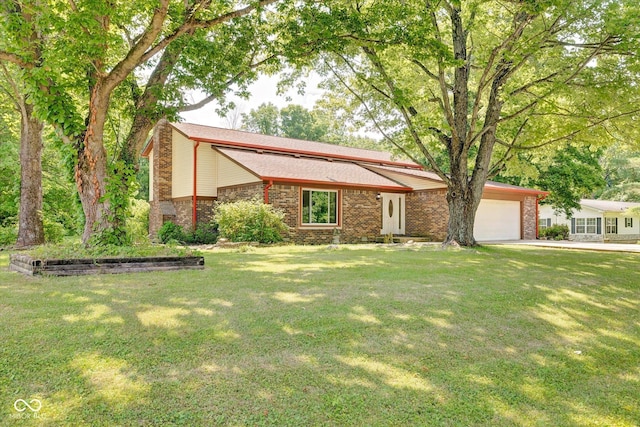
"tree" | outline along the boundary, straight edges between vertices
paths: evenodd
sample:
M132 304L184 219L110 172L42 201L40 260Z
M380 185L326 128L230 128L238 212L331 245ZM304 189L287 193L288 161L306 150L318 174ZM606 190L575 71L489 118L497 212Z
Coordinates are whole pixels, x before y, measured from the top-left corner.
M20 147L20 199L18 221L18 235L16 245L20 248L43 244L45 240L42 212L43 206L42 175L42 150L43 146L42 135L44 124L35 114L34 107L25 91L25 87L16 77L15 67L6 65L0 61L1 68L5 83L3 90L8 94L21 118ZM21 4L14 2L6 2L0 10L0 15L9 19L8 27L12 32L18 45L28 58L29 69L37 69L42 61L41 45L43 40L43 34L37 30L34 21L36 17L28 10L23 10ZM11 20L11 15L17 15L21 17L20 21Z
M242 114L243 129L263 134L314 141L323 141L327 133L328 127L322 123L319 122L314 113L299 105L291 104L280 109L272 103L264 103L247 113Z
M580 199L591 196L598 190L605 185L602 168L598 162L601 152L593 152L586 148L580 148L570 145L566 145L555 154L550 164L545 166L539 166L539 177L536 182L538 187L550 192L544 203L550 203L556 211L563 212L567 217L571 217L574 209L580 209Z
M242 113L242 129L253 132L267 135L280 136L280 112L277 106L272 103L263 103L255 109L251 109L249 113Z
M135 150L150 124L146 122L141 125L134 118L132 128L134 136L130 137L121 151L122 162L110 165L107 160L105 134L112 98L124 83L133 79L135 70L151 63L158 54L162 55L140 99L151 99L135 106L142 112L140 116L153 122L154 116L150 112L160 99L168 75L184 47L181 43L198 34L200 40L206 39L206 30L225 25L233 19L245 16L277 0L262 0L246 5L240 2L201 0L174 2L168 0L128 2L99 0L73 1L14 1L7 2L7 16L2 33L6 36L0 44L0 60L9 61L30 72L25 74L32 101L40 118L55 126L60 134L76 151L75 178L85 217L83 242L88 243L94 235L115 243L122 243L122 217L115 207L121 204L118 181L131 182L133 171L125 166L135 155ZM25 45L20 37L14 37L11 26L26 27L33 16L34 32L56 34L43 44L39 39L34 43L43 52L42 61L34 62L32 54L34 45ZM84 98L85 104L81 108L76 100ZM112 180L111 192L108 188L110 175ZM86 93L77 92L83 85Z
M607 140L608 126L618 125L638 114L638 74L633 71L637 65L638 37L638 5L631 1L582 0L518 1L433 0L423 1L398 0L363 2L338 1L306 9L296 33L302 47L311 41L304 35L323 36L325 53L319 60L325 74L342 83L361 106L361 114L367 116L386 140L410 157L436 172L448 187L449 223L445 244L474 245L473 224L486 180L500 172L517 153L579 138Z

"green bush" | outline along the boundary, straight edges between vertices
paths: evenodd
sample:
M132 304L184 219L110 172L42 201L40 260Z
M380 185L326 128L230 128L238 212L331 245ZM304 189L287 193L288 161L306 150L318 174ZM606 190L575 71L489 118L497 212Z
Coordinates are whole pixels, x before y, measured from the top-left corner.
M540 237L545 237L550 240L568 240L569 236L569 229L567 225L560 225L556 224L541 230L539 233Z
M185 232L184 238L184 242L188 244L213 244L217 242L218 237L218 233L217 224L198 224L196 230L188 232Z
M214 224L198 224L196 230L186 230L182 227L172 222L165 222L158 232L158 237L161 243L165 244L173 241L186 244L211 244L216 243L218 236L217 226Z
M220 235L234 242L249 241L263 243L272 243L282 241L289 229L284 222L284 212L275 208L271 205L265 204L258 200L252 200L250 201L240 201L229 203L222 203L217 205L216 209L215 222L218 224Z
M0 226L0 246L6 246L13 245L16 243L18 232L17 227L13 225L8 225L6 226Z
M48 220L46 217L43 222L44 232L45 238L45 242L50 243L60 243L67 234L67 230L63 224L54 221Z
M131 236L134 243L144 243L148 242L149 214L150 207L148 202L140 199L132 199L130 208L131 212L131 216L127 220L127 229Z
M171 241L183 242L185 234L182 227L170 221L164 223L161 227L158 232L158 238L160 242L165 244Z

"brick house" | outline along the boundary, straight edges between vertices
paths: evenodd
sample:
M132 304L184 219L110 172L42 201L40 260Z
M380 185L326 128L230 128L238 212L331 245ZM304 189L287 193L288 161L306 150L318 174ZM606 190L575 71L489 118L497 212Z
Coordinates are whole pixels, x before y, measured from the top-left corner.
M342 243L374 241L385 234L427 237L436 241L445 239L448 219L445 185L437 175L412 162L394 160L390 153L287 138L269 136L192 124L160 121L142 154L150 159L150 234L154 237L162 224L169 220L188 228L211 220L217 202L232 201L257 197L285 212L291 241L302 244L330 243L338 232ZM536 190L488 181L479 207L474 228L477 241L491 240L536 239L538 199L544 193Z

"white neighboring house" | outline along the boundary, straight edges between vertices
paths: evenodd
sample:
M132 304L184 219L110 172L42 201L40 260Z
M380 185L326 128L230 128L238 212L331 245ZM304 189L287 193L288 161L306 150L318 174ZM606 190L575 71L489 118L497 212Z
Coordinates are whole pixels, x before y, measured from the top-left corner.
M570 240L580 241L621 242L635 243L640 241L640 213L633 213L629 211L634 208L640 209L640 203L608 201L602 200L583 199L580 201L581 209L573 211L572 218L568 219L564 214L555 212L551 205L540 205L539 210L539 230L556 224L567 225L570 231Z

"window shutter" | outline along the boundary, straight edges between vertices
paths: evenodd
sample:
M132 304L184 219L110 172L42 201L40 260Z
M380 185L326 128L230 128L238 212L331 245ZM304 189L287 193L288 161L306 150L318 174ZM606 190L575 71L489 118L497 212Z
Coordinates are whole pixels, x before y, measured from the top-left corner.
M602 234L601 227L602 229L602 218L598 217L597 220L597 234Z
M571 218L571 234L575 234L575 218Z
M546 220L547 224L547 227L551 227L551 218L547 218Z

